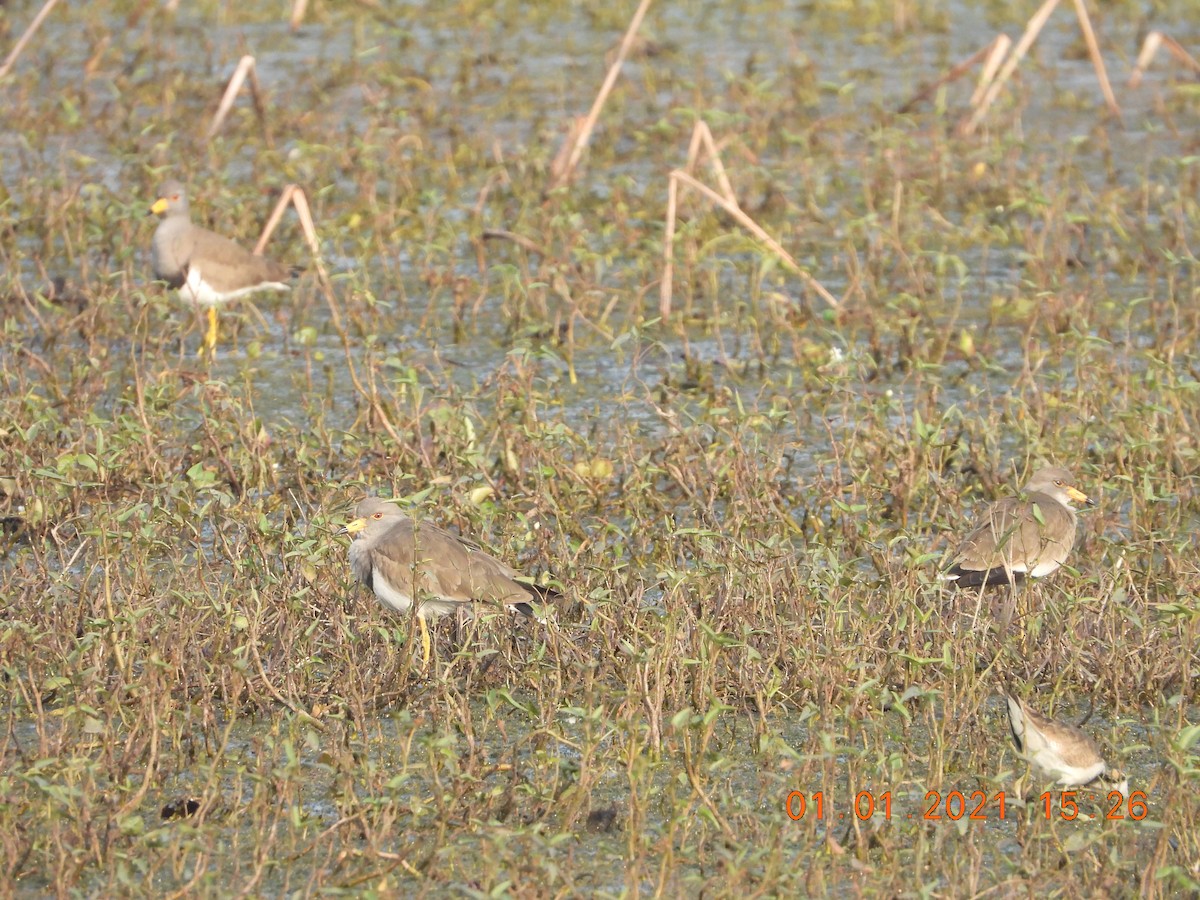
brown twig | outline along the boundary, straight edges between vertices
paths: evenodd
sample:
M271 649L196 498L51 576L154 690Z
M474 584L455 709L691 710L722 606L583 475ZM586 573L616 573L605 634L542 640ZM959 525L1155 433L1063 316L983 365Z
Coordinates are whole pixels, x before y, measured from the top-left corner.
M482 240L504 240L513 243L531 253L539 254L543 259L549 259L550 255L546 248L529 238L506 230L496 229L486 229L481 234Z
M693 131L693 135L689 145L688 163L684 170L691 173L701 158L700 154L701 148L705 152L723 197L732 204L737 205L736 196L729 180L714 139L706 122L700 120Z
M581 138L586 145L588 138L583 136L584 129L588 118L584 116L576 116L571 119L566 134L560 147L550 165L551 183L552 188L566 179L567 168L571 157Z
M1128 87L1135 88L1139 86L1146 70L1164 40L1164 33L1157 31L1152 31L1147 34L1128 82Z
M943 86L960 78L987 55L993 52L997 43L1003 35L999 35L994 41L978 50L968 58L957 64L935 80L923 86L907 101L899 107L898 114L905 114L912 110L916 105L925 101Z
M252 252L256 255L261 255L274 231L279 224L289 204L294 204L294 199L297 194L303 195L303 191L296 184L288 184L283 190L271 214L268 219ZM315 227L311 235L302 223L306 238L312 250L315 244Z
M18 40L0 68L0 79L6 76L34 34L57 4L59 0L47 0L26 30Z

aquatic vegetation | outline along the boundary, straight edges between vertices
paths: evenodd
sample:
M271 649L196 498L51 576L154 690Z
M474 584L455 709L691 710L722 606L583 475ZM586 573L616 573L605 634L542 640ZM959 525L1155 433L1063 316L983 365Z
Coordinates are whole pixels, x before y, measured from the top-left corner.
M4 77L0 162L0 675L9 696L0 743L0 877L14 892L67 894L744 895L1021 891L1169 895L1197 890L1197 774L1200 393L1196 93L1178 54L1156 58L1134 90L1114 78L1123 120L1109 117L1075 19L1054 15L970 136L959 131L974 86L949 80L900 113L918 91L1003 33L1026 27L1006 5L966 3L947 11L896 2L650 5L570 178L551 188L554 159L594 100L633 8L502 1L395 10L367 1L306 7L295 30L271 4L65 4L53 11ZM432 662L421 668L417 625L354 588L341 529L364 492L392 496L564 594L548 622L499 614L431 622ZM307 267L290 293L228 307L214 359L197 359L202 317L151 279L147 206L168 177L189 185L193 220L251 246L269 202L299 184L319 244L286 212L270 251ZM973 515L1043 464L1069 465L1098 506L1079 515L1080 544L1054 577L1022 589L1020 625L1001 636L990 615L1010 596L947 592L936 577ZM1071 817L1007 792L1025 767L1010 745L1004 690L1012 681L1062 722L1081 723L1146 801ZM671 222L672 306L661 317L668 190L704 122L739 210L792 258L789 265L723 204L680 190ZM1135 56L1142 12L1118 3L1092 21L1106 59ZM1191 4L1156 4L1152 26L1187 48L1199 24ZM224 86L249 52L259 101L239 94L209 135ZM14 44L27 13L4 9L0 43Z

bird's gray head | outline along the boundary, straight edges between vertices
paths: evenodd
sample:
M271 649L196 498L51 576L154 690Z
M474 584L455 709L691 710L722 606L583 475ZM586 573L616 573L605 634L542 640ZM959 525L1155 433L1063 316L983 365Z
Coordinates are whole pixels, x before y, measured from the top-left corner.
M158 197L150 208L150 213L170 216L181 215L186 217L189 213L189 209L186 189L182 183L174 179L164 182L159 191Z
M404 511L394 503L375 497L366 497L355 508L355 518L346 525L342 532L357 535L361 533L372 534L385 529L398 520L406 517Z
M1042 493L1050 496L1065 506L1070 507L1072 502L1094 505L1094 501L1090 500L1087 495L1076 487L1071 472L1065 468L1056 466L1043 468L1036 471L1029 480L1025 488L1028 493Z

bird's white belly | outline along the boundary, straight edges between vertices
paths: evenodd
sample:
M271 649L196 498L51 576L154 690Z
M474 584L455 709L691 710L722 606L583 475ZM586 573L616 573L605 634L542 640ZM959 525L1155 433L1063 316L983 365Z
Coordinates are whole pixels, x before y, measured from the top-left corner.
M217 291L205 280L200 265L193 264L189 266L185 281L179 288L179 294L183 300L207 307L215 306L238 297L264 290L281 291L290 290L287 284L273 282L265 282L242 288L225 291Z
M376 568L372 577L372 588L378 599L387 606L403 614L409 612L414 601L411 595L394 587ZM435 597L427 597L421 604L418 613L422 618L435 618L452 613L461 608L469 608L467 604Z
M1059 561L1052 560L1046 560L1036 565L1029 573L1032 577L1039 578L1049 574L1061 567Z
M199 266L192 265L188 270L185 282L179 288L179 294L183 300L203 306L216 306L233 296L217 292L204 280Z
M1032 752L1031 761L1039 768L1064 786L1083 785L1092 781L1105 771L1105 764L1101 759L1089 766L1077 766L1066 763L1058 754L1048 749L1043 749Z
M412 605L412 597L408 594L394 588L381 574L378 569L374 569L372 580L372 588L378 599L387 606L401 613L407 613Z

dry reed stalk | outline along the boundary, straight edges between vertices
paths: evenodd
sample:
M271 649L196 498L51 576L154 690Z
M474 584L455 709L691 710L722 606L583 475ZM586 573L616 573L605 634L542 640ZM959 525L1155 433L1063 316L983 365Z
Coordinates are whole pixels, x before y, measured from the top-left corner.
M722 196L729 202L737 206L738 202L711 131L705 122L699 120L694 128L689 145L687 164L684 171L692 173L700 160L702 150L712 169Z
M664 263L663 274L660 284L660 314L665 321L670 312L673 292L673 249L677 221L678 181L672 173L668 181L668 199L664 238ZM691 173L699 163L701 150L705 151L726 199L732 197L736 206L736 199L727 178L709 128L702 120L695 124L690 140L684 171Z
M257 78L255 59L250 55L243 55L227 85L216 112L204 138L206 142L211 141L221 128L238 94L248 77L255 109L263 129L264 139L269 148L273 143L267 123L266 110L261 87Z
M332 324L340 334L343 330L340 316L337 309L331 283L321 260L319 241L305 192L301 187L295 184L289 184L284 189L256 244L253 252L257 255L261 254L289 204L295 208L317 273L319 283L329 305Z
M1015 71L1058 4L1058 0L1046 0L1029 21L1024 33L1006 60L998 75L992 78L981 77L980 87L972 98L973 114L961 128L963 134L972 134L983 119L1002 88ZM1121 111L1111 87L1095 34L1083 0L1073 0L1077 18L1107 106L1117 116L1121 116Z
M701 150L705 153L725 199L737 206L737 202L710 130L702 119L695 124L690 140L684 171L690 173L694 171L701 158ZM673 292L673 249L677 218L678 186L680 181L671 175L668 182L668 201L664 240L664 267L660 287L660 315L665 319L669 315Z
M293 183L285 187L271 214L253 251L257 255L261 254L290 203L294 207L301 224L322 293L326 300L330 315L330 323L341 339L346 356L348 373L358 393L367 399L388 433L394 440L401 441L400 436L374 394L363 386L355 369L348 336L341 319L332 285L321 258L319 241L306 194L300 186Z
M46 0L46 2L14 46L2 65L0 65L0 79L6 76L28 43L58 2L58 0Z
M692 176L681 170L675 170L670 173L670 177L677 182L695 190L723 209L756 238L781 259L786 265L803 278L811 278L799 265L790 254L747 214L740 207L735 201L730 201ZM833 306L840 309L841 305L839 301L818 285L818 292Z
M307 0L294 0L290 18L290 28L293 32L298 30L301 24L307 9Z
M1121 111L1111 87L1100 51L1098 42L1091 24L1084 0L1074 0L1075 10L1102 93L1109 108L1116 117L1121 117Z
M550 169L552 185L556 185L561 174L566 171L571 155L575 147L581 139L586 143L588 137L583 137L584 129L587 122L587 117L577 116L572 118L562 144L551 162Z
M572 175L589 141L604 104L614 85L652 0L641 0L632 18L619 48L616 58L607 73L603 83L582 126L573 130L573 141L570 152L560 167L552 166L551 172L550 191L564 184ZM555 160L556 166L562 155L562 150ZM572 136L568 136L567 142L572 142Z
M773 253L834 309L841 310L844 305L812 276L800 267L793 257L740 207L729 180L710 130L704 121L698 121L693 129L685 168L670 171L668 183L668 197L663 250L663 272L660 284L660 315L664 320L668 318L672 308L674 253L679 185L690 187L723 209ZM707 160L714 173L720 192L699 181L691 174L702 159Z
M315 256L316 240L315 228L309 215L309 221L305 223L304 214L300 212L299 204L303 203L306 213L308 209L306 197L302 189L297 184L288 184L283 190L252 252L256 255L262 254L271 236L281 220L284 212L289 204L295 205L307 240ZM297 196L303 199L297 201Z
M972 134L985 116L1004 85L1011 76L1034 42L1060 0L1046 0L1030 19L1022 36L1012 51L996 78L992 80L972 115L962 128L963 134Z
M663 252L663 271L660 283L660 317L665 321L671 310L673 294L674 243L677 215L678 181L671 175L668 179L668 193Z
M1160 31L1152 31L1147 35L1128 83L1128 87L1135 88L1139 86L1146 70L1160 47L1164 45L1176 60L1196 73L1200 74L1200 64L1174 39Z
M978 105L987 89L993 81L1004 59L1012 46L1012 39L1005 34L999 34L990 47L990 51L981 70L979 81L969 103L973 108Z
M1157 31L1152 31L1147 34L1128 82L1129 88L1135 88L1139 86L1145 72L1164 40L1164 33Z
M934 81L919 88L915 94L898 109L898 113L902 115L907 113L918 104L926 100L943 86L958 79L988 54L994 52L995 46L1004 35L1000 35L992 43L981 48L969 57L948 70Z

